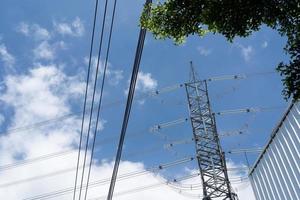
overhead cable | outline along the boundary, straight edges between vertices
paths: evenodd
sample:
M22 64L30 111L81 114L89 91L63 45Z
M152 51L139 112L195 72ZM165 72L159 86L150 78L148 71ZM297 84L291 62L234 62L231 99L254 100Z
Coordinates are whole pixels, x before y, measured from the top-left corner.
M226 110L217 112L214 112L213 115L225 115L236 114L247 113L251 113L264 112L269 111L276 110L284 108L284 106L274 106L270 107L254 107L239 109Z
M276 74L276 71L266 71L268 72L263 72L247 73L243 74L229 75L225 75L213 77L211 77L204 80L211 82L214 81L233 80L237 80L249 78L256 76L268 75L272 74ZM202 81L204 81L203 79Z
M108 65L108 60L110 51L111 41L113 29L115 15L116 5L116 0L115 0L112 15L111 24L109 32L109 36L105 60L104 70L102 80L100 95L99 96L99 100L97 112L96 125L94 130L92 147L91 152L88 168L88 174L86 182L86 186L84 198L86 200L88 191L88 187L92 165L93 156L94 152L95 144L97 136L98 126L100 118L100 114L102 103L103 94L105 81L106 73ZM103 16L102 28L100 40L98 57L97 64L97 68L96 73L98 72L99 64L100 64L100 60L102 45L104 31L106 19L106 14L107 10L108 0L106 0L105 3L105 8ZM81 187L80 190L81 193L81 190L83 183L85 164L83 168ZM87 138L87 145L86 147L88 147L88 142L89 138ZM87 153L87 148L86 148L86 152L84 153ZM96 83L95 81L95 85L96 87Z
M188 121L188 118L181 118L176 120L175 120L164 123L161 123L156 125L152 127L151 127L149 131L152 132L157 132L162 129L167 127L183 123Z
M88 72L87 73L86 85L85 92L83 109L82 116L82 120L80 132L80 136L78 149L77 166L75 177L74 186L76 188L78 176L78 170L80 159L81 145L82 147L83 131L85 118L85 114L86 108L87 99L89 84L90 75L92 59L93 50L95 31L97 18L98 8L98 4L99 0L96 0L95 8L94 13L93 26L91 42L89 56ZM71 199L75 200L76 190L74 188L73 198Z
M54 123L61 122L64 120L68 119L77 115L83 111L78 111L80 112L75 112L60 116L55 117L50 119L34 123L18 127L6 130L7 131L0 132L0 136L2 134L6 134L30 130L48 125ZM169 86L156 90L155 90L141 94L137 94L135 98L136 99L140 99L149 98L173 91L182 87L181 84L176 84L178 85ZM123 100L120 99L104 104L101 109L111 107L115 105L120 105L124 103Z
M68 173L76 170L76 167L70 167L72 168L67 168L55 171L48 173L43 174L31 177L15 180L8 182L6 182L0 183L0 188L5 188L14 186L30 182L38 180L56 176ZM154 146L156 147L149 148L149 149L136 152L131 152L126 154L125 157L128 158L132 158L136 156L139 156L144 155L149 153L153 153L158 151L161 150L160 146ZM231 171L236 171L245 170L249 168L247 167L237 167L233 168L229 168L226 170ZM79 169L82 169L83 166L79 166ZM88 167L87 165L86 168ZM239 179L241 178L240 176Z
M194 157L192 157L188 156L168 163L162 164L157 165L153 167L147 168L144 170L135 171L119 175L117 181L125 180L130 178L134 178L134 177L143 175L151 173L155 173L161 170L162 170L175 166L192 161L193 159L194 161ZM26 198L23 200L32 200L49 199L60 196L68 194L72 192L73 192L73 187L70 187L66 188L47 193L42 194L31 197ZM111 178L104 178L106 179L102 179L95 181L94 181L89 184L89 188L96 187L100 185L102 185L110 183ZM76 190L79 190L79 184L76 188ZM83 188L87 187L83 184Z
M253 148L237 149L233 149L228 151L229 154L237 154L246 153L244 152L249 153L259 153L263 151L263 148L259 147L255 147L257 148Z
M120 196L132 193L142 192L141 191L147 190L158 187L162 185L167 185L171 182L174 182L181 181L193 178L199 176L199 173L190 175L182 177L181 177L175 180L169 180L162 182L149 185L136 188L129 190L122 191L115 194L114 196ZM106 199L106 196L100 196L102 197L91 198L88 200L95 200ZM197 195L198 198L202 197L201 195Z
M0 172L3 171L15 168L16 167L22 166L42 161L49 159L60 157L72 154L75 151L72 149L68 149L62 151L50 153L35 157L26 159L25 160L17 161L18 162L2 165L0 167ZM185 120L181 120L185 118L179 118L179 119L168 122L162 123L157 124L133 133L128 133L128 139L132 138L141 137L149 134L149 131L151 134L155 128L155 131L157 127L160 127L159 131L160 130L167 128L186 122ZM114 136L108 137L99 141L95 143L95 146L99 146L100 144L105 145L110 144L110 143L115 141L115 140L118 136L116 135ZM170 124L166 127L165 124ZM179 123L174 123L174 122L178 122Z
M12 186L29 182L42 179L59 175L74 171L76 170L76 167L71 167L73 168L68 168L60 170L55 171L48 173L35 176L17 180L12 181L8 182L0 183L0 188L8 187ZM155 145L153 147L137 151L133 151L125 154L125 156L124 156L126 159L135 157L140 156L145 156L146 154L153 153L157 152L162 150L161 145ZM80 167L79 165L79 169L81 169L83 168L82 164ZM89 166L85 166L86 169Z
M80 113L82 113L82 111L78 112L76 112L56 117L55 118L46 120L20 127L13 128L6 131L0 132L0 134L6 134L16 132L24 131L35 128L47 125L48 124L56 122L60 122L65 119L72 117ZM154 90L146 93L144 94L137 95L136 98L137 99L149 98L155 96L165 93L174 91L183 87L185 83L180 83L182 84L177 84L170 86L165 87L158 90ZM103 107L103 108L112 106L118 104L122 104L123 100L120 99L106 104ZM250 77L252 76L265 75L274 73L276 72L259 72L255 73L249 74L246 76ZM239 77L243 77L245 75L228 75L228 77L235 77L235 76ZM206 79L207 80L212 79L210 80L220 79L217 77L214 77ZM222 77L226 77L224 76L219 76Z

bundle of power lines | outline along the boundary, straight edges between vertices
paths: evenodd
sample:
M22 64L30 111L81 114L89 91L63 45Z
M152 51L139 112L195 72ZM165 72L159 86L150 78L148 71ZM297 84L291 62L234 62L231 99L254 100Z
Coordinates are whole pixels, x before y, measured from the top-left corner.
M104 87L109 55L115 15L117 0L114 0L112 12L112 17L110 22L107 46L105 56L104 67L99 95L99 99L95 100L96 93L98 80L99 68L103 42L107 19L108 7L108 0L105 0L105 2L102 20L101 27L101 31L98 48L98 54L95 73L94 80L91 80L93 84L92 87L92 98L91 102L90 109L87 109L88 98L89 90L89 85L91 76L93 71L92 68L92 60L94 47L95 35L98 13L99 0L96 0L96 3L94 13L93 26L90 49L89 57L88 70L87 75L83 109L79 145L78 150L78 154L73 195L73 200L77 199L80 200L82 199L82 194L83 186L85 185L84 199L88 198L87 197L90 177L93 157L99 121L103 95ZM92 122L94 110L94 106L98 103L98 108L96 111L97 116L96 117L95 125L92 126ZM87 160L90 136L93 138L90 156L90 159ZM88 120L87 131L84 130L85 126L85 119L87 115ZM88 164L87 173L86 183L84 183L86 166L88 160ZM93 135L91 135L91 126L94 127ZM86 139L84 144L83 137L86 134ZM83 163L82 165L80 161L82 160L81 156L83 156ZM78 198L76 192L79 187ZM82 149L84 149L83 155L81 153ZM82 168L81 175L80 172L79 168Z
M87 172L86 184L83 183L85 178L85 173L87 158L87 154L89 146L89 142L95 101L95 96L97 87L97 83L100 60L101 53L105 28L108 4L108 0L105 1L104 11L103 14L99 48L97 62L93 87L92 97L90 109L88 114L89 118L87 127L85 144L83 143L83 139L85 123L86 112L90 78L92 61L93 50L95 33L97 17L98 13L98 8L99 0L96 0L93 25L90 53L89 60L88 70L86 82L86 87L83 110L80 136L80 140L78 150L77 166L76 170L74 187L73 200L77 199L76 198L76 192L78 187L77 182L79 182L79 191L78 200L81 200L83 186L85 185L84 199L86 200L88 191L91 170L93 157L98 125L99 121L106 73L107 67L112 34L116 8L117 0L114 0L108 40L108 44L106 53L105 58L104 70L102 78L100 93L98 103L97 115L94 128L94 134L90 137L93 137L90 157ZM127 102L124 115L120 138L115 161L114 167L107 199L111 200L112 198L122 153L123 146L132 104L139 69L146 33L145 29L141 28L138 41L133 67L131 79L128 93ZM83 162L81 176L79 173L79 169L81 158L81 154L82 148L84 148ZM147 0L145 4L150 4L152 0Z

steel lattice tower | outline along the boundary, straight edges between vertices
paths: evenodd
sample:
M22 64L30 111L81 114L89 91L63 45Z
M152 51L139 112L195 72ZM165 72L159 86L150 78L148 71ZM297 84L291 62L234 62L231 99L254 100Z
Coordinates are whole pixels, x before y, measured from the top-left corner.
M190 116L193 132L194 139L196 146L196 154L203 186L203 200L237 200L237 196L232 191L227 172L224 153L221 148L219 138L217 132L215 118L211 111L207 86L207 82L198 80L191 61L191 81L185 85L189 107Z

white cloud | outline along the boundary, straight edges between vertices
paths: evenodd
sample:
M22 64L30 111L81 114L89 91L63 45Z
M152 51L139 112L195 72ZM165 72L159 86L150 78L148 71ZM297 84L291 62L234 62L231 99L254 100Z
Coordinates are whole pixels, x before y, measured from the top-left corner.
M21 22L17 27L17 31L23 34L28 37L32 37L36 40L40 41L41 40L47 40L51 38L51 36L50 32L46 29L37 24L30 24L23 22Z
M34 49L33 50L34 57L36 60L40 59L51 60L55 59L57 50L61 49L65 49L67 48L65 43L62 41L61 41L51 44L47 41L43 41Z
M158 81L153 78L151 73L145 73L141 71L140 71L137 78L136 89L138 91L144 92L148 92L153 90L157 88L158 83L156 82Z
M228 175L231 182L232 187L239 197L239 199L251 200L255 200L255 197L252 189L251 184L248 178L247 179L248 174L248 170L246 166L246 165L241 164L237 164L229 160L227 161Z
M12 122L12 128L39 121L70 113L70 107L69 100L78 94L82 94L83 90L74 90L79 92L75 92L70 88L82 88L82 82L75 77L66 76L57 66L53 65L46 66L38 65L30 70L28 74L18 75L10 75L5 78L6 90L0 97L1 101L12 107L15 113L11 118ZM58 122L42 127L30 130L30 134L16 132L2 135L0 139L0 165L11 163L21 160L70 149L72 151L68 156L56 157L46 160L8 170L7 169L4 173L0 171L0 185L3 184L51 173L61 170L73 168L76 166L76 161L77 151L73 144L78 142L78 130L80 126L80 121L73 116L62 123ZM74 180L74 171L71 170L65 173L12 185L0 191L0 195L10 200L17 200L65 188L72 187ZM112 169L112 162L103 161L94 163L91 178L91 182L101 179L108 179L107 183L99 187L91 187L89 191L89 198L96 197L100 194L106 194ZM188 199L166 185L162 185L154 190L147 190L142 193L135 193L133 195L120 195L118 198L126 200L131 199L160 199L162 192L169 199L175 199L184 200ZM116 195L120 192L147 185L161 182L162 177L149 172L144 175L129 179L117 182L116 187ZM145 166L140 162L121 161L119 174L146 170ZM61 200L68 199L72 196L72 190L64 196L58 196Z
M119 84L122 79L123 81L124 75L123 77L123 72L122 70L114 69L114 68L111 63L108 63L107 68L106 74L108 81L109 84L115 86ZM100 75L102 75L104 70L105 64L101 59L100 61L99 65L99 69ZM92 60L92 68L94 71L95 72L97 65L97 57L93 57ZM87 65L89 61L88 58L85 58L84 61L86 65Z
M145 93L154 91L157 88L158 84L157 80L153 78L151 73L145 73L141 71L138 73L136 85L135 89L136 93ZM144 99L138 99L138 101L137 102L141 105L145 105L143 104L147 101ZM128 80L128 88L125 89L124 92L125 95L128 95L129 86L130 82L130 80Z
M197 49L200 54L201 55L203 56L207 56L211 54L212 52L212 50L210 49L205 48L205 47L200 46L198 47L197 48Z
M5 79L6 90L0 95L0 99L2 103L12 108L14 113L12 116L5 116L10 118L11 124L10 129L54 118L58 116L69 114L71 112L69 102L72 99L78 99L82 94L84 90L75 88L83 88L83 83L76 77L71 77L66 75L54 65L45 66L38 64L27 74L19 75L8 75ZM0 136L0 164L2 165L6 163L15 162L20 159L24 159L62 150L71 148L73 144L77 142L78 127L80 127L80 121L74 116L59 122L38 128L28 130L28 132L15 132ZM18 177L23 178L29 175L36 175L44 172L52 168L57 170L58 166L53 163L42 163L41 164L16 169L17 173L13 170L4 173L0 171L1 183L13 180ZM7 196L7 199L20 199L21 196L31 191L27 184L14 194L10 189L8 193L4 195L1 189L0 196ZM64 166L64 163L60 163Z
M83 93L83 83L80 82L77 77L68 77L54 65L49 65L45 66L40 64L36 64L36 67L30 70L29 74L25 75L11 76L7 76L5 80L6 88L6 92L0 96L0 100L16 109L15 112L14 126L20 126L26 124L30 124L37 120L40 121L55 117L61 115L67 114L71 111L68 106L68 101L70 98L74 98Z
M109 83L112 85L118 85L123 78L124 78L123 75L123 71L121 70L109 70L108 72L108 76L112 78L109 79Z
M261 46L263 48L267 48L268 46L268 42L266 41L264 41Z
M34 33L32 34L34 34L34 38L38 40L47 40L51 38L49 31L47 29L43 28L36 24L35 23L32 27Z
M238 44L239 49L240 47L242 57L243 57L246 62L250 61L250 60L252 57L254 53L254 50L252 46L251 45L245 46L244 46L240 44Z
M53 118L71 113L71 100L78 101L84 92L85 84L80 76L69 76L62 71L57 65L47 65L35 64L34 68L30 69L28 73L16 75L9 75L4 78L5 90L0 95L0 101L13 109L14 114L10 116L11 124L10 128L14 128ZM45 126L28 130L24 132L14 132L0 136L0 165L11 163L55 152L69 150L72 152L66 156L56 157L46 160L4 171L0 171L0 185L2 184L55 172L59 170L64 170L76 167L77 151L75 144L78 144L80 123L80 119L71 116L70 118ZM149 172L143 175L116 182L115 198L121 200L144 199L142 200L167 199L186 200L190 199L189 193L201 193L201 190L184 192L161 182L166 180L161 175ZM72 187L74 183L74 170L69 172L13 185L0 189L0 196L5 196L5 199L14 200L24 199L29 197L62 189ZM113 163L109 161L100 161L95 159L92 170L91 179L91 183L97 180L110 179ZM150 73L140 72L138 78L137 91L148 91L157 88L157 82ZM119 175L131 172L143 171L147 168L140 162L122 161L120 166ZM88 199L107 194L109 180L105 184L95 187L90 187L89 192ZM120 193L139 187L148 186L153 184L159 184L158 187L153 188L140 192L130 193L125 195ZM252 200L251 195L247 190L240 188L239 190L240 198L249 197L248 200ZM72 190L62 196L55 197L61 200L69 200L72 196ZM199 184L200 178L197 177L183 184ZM230 173L230 177L235 177L240 176L240 173ZM118 72L110 71L111 76L117 76ZM229 163L228 167L237 166ZM103 122L99 126L103 128ZM233 186L238 188L241 186L237 185Z
M44 41L38 45L33 51L35 59L40 59L53 60L55 56L55 51L47 41Z
M69 23L63 22L58 22L60 23L54 22L54 28L56 31L58 33L64 36L68 35L71 36L79 37L84 35L85 29L83 24L79 17L76 17L74 21Z
M21 22L17 27L17 31L27 36L29 36L30 29L29 24L25 23L26 22Z
M8 51L5 45L4 44L0 44L0 58L5 65L5 66L10 67L12 67L15 63L15 58L12 54L11 55Z
M0 116L0 128L5 121L5 119L3 115L1 113Z

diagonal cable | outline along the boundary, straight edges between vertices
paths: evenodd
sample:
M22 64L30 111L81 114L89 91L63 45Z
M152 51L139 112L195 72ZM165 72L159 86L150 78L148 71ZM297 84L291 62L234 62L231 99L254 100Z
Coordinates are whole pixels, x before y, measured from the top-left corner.
M100 58L102 47L104 33L106 18L107 10L108 0L105 1L105 6L103 16L101 31L100 39L98 56L96 69L94 83L92 98L91 108L87 134L86 141L84 157L83 164L83 168L81 178L79 194L79 200L81 199L82 186L83 184L85 169L87 155L89 143L91 126L92 122L93 113L95 98L96 91L97 87L98 77L100 62ZM101 103L103 88L104 90L104 85L103 83L105 79L106 69L105 67L103 78L102 80L101 97L100 101ZM99 102L99 106L101 106L100 104Z
M94 15L93 22L93 26L91 42L90 49L89 59L88 70L87 76L86 83L85 93L83 110L81 127L80 134L80 139L78 149L77 165L76 170L74 187L73 200L75 200L76 192L76 188L78 176L79 167L80 157L81 148L82 146L83 130L85 118L86 104L87 100L87 96L88 92L90 75L91 65L92 56L94 40L96 23L97 19L98 5L99 0L96 0Z
M100 114L102 103L103 93L105 82L106 73L108 65L108 60L110 51L111 41L113 31L113 27L114 23L115 15L117 1L115 0L114 3L113 11L112 16L110 29L108 42L106 54L104 70L102 80L102 82L100 94L98 108L97 112L96 127L95 127L93 140L91 153L89 163L88 171L88 175L86 183L85 197L83 198L86 200L87 198L88 189L92 164L96 139L98 126L100 118ZM101 49L99 50L98 61L98 65L100 59ZM108 0L106 0L105 9L106 12L107 4ZM103 27L104 27L105 20L104 22L103 20ZM101 29L103 30L105 28Z

